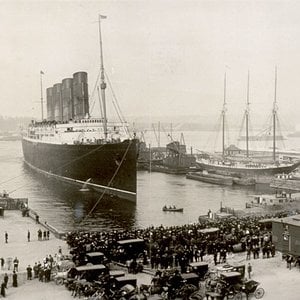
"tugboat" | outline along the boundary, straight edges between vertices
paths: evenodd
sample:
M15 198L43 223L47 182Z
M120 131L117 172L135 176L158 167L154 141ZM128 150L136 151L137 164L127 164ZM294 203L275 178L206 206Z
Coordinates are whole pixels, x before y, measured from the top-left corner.
M183 135L181 135L181 141L173 141L166 145L166 157L162 159L162 163L156 162L158 163L153 163L149 164L148 168L150 171L167 173L170 174L186 174L189 172L197 171L196 164L196 157L192 153L188 155L184 141Z

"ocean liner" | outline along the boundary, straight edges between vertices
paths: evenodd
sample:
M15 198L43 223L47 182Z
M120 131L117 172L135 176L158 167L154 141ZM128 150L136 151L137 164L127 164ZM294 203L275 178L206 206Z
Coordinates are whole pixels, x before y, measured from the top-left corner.
M74 183L81 186L85 183L88 188L103 191L108 194L132 201L136 201L136 179L137 149L137 140L130 136L126 122L107 122L105 95L106 83L103 61L101 31L101 20L105 16L99 16L100 55L101 59L100 72L100 89L101 97L100 106L102 114L100 118L91 118L89 108L88 85L88 77L86 72L75 72L72 78L66 78L46 90L47 98L47 119L40 122L33 121L23 133L22 144L24 159L26 164L38 171L64 181ZM41 102L43 107L42 77L43 73L41 70Z
M272 137L273 145L271 161L260 157L250 156L249 145L249 73L248 76L247 101L244 117L246 125L246 140L245 138L246 146L246 150L242 151L233 145L230 145L226 150L225 145L225 128L226 106L226 73L224 79L224 99L222 113L222 154L218 156L206 154L200 154L197 160L197 165L200 169L217 174L232 176L240 178L252 178L258 183L270 183L275 174L283 173L287 174L297 168L300 164L299 160L294 162L289 156L286 161L279 161L276 151L276 129L278 116L277 115L277 101L276 97L277 79L277 70L275 70L275 93L272 114Z

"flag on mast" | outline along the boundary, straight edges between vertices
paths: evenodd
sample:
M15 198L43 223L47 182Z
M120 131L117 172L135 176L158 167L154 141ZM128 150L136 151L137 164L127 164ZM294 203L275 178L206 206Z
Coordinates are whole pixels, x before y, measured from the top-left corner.
M106 19L107 17L108 16L100 15L99 15L101 19Z
M44 75L44 73L41 69L40 74Z

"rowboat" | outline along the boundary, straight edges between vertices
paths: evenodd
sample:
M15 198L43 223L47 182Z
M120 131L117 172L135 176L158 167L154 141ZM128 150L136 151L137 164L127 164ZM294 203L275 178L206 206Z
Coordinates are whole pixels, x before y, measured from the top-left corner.
M166 207L163 207L162 210L166 212L183 212L183 208L169 207L170 208Z

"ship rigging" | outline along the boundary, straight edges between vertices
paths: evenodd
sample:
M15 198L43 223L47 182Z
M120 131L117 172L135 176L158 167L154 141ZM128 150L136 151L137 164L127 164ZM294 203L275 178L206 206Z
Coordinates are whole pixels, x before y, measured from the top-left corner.
M246 120L246 155L239 149L233 145L230 145L227 149L225 146L226 104L226 72L224 78L224 94L223 107L221 115L222 121L222 154L221 158L210 154L205 153L198 155L197 165L198 165L200 169L222 175L226 175L244 178L242 177L254 178L257 182L262 183L269 182L275 174L282 173L288 173L295 169L300 165L299 161L294 162L291 159L286 162L281 162L276 159L276 133L278 116L277 115L277 67L275 70L275 89L272 113L273 131L273 139L272 162L265 161L260 157L250 156L249 143L249 74L248 72L247 91L247 104L244 115L244 119Z

